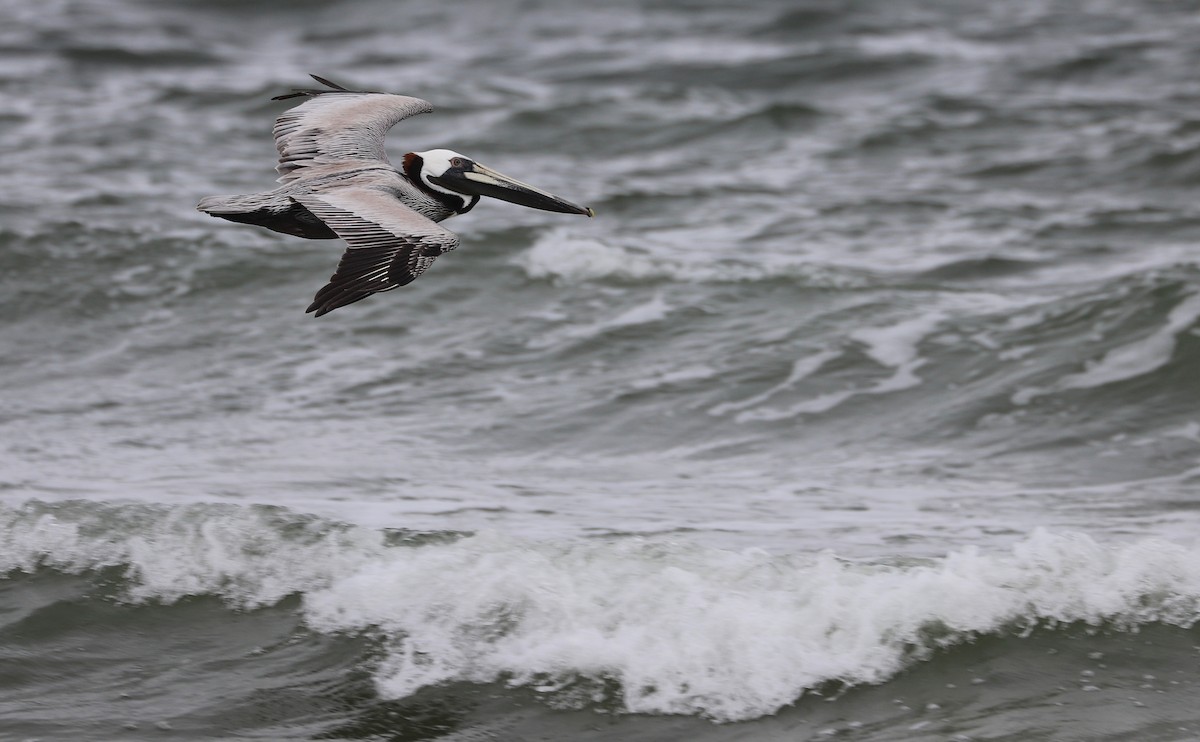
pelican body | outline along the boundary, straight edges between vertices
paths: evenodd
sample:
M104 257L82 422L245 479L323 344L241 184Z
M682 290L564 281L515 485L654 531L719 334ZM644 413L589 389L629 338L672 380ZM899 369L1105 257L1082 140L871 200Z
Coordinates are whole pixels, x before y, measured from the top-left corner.
M298 90L272 99L305 98L304 102L279 116L272 131L279 156L279 188L259 194L207 197L196 206L208 215L309 239L343 239L348 245L332 278L315 296L307 311L319 316L372 295L410 283L423 273L436 257L458 246L458 237L437 224L447 218L470 211L483 195L534 208L556 212L594 216L592 210L498 173L454 151L443 149L406 153L399 169L390 163L384 149L385 135L394 124L411 116L432 111L430 103L414 97L375 92L351 91L314 75L326 90Z

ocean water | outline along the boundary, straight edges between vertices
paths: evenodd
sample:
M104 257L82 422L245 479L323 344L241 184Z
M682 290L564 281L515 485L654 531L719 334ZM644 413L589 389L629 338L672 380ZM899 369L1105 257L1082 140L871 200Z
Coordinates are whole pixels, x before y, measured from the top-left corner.
M0 740L514 740L1200 740L1200 48L1200 3L1165 0L801 0L566 3L537 2L0 0ZM340 242L301 240L194 212L200 197L272 188L274 95L307 85L309 72L352 86L423 96L438 109L394 128L390 153L445 147L597 210L590 220L489 201L446 223L463 241L413 284L315 319L303 311L338 262Z

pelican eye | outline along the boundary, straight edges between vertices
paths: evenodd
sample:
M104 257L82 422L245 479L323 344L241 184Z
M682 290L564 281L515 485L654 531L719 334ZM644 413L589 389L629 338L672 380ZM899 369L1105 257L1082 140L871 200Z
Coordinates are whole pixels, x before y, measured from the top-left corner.
M451 166L455 168L462 168L466 166L466 159L459 157L455 157L450 160Z

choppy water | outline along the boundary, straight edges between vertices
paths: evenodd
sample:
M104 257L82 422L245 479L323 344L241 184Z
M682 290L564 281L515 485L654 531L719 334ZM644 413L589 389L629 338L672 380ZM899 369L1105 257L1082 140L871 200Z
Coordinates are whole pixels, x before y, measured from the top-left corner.
M1200 4L1193 2L828 2L684 3L180 2L61 0L0 3L0 734L17 739L539 739L654 740L1199 739L1200 498ZM304 84L310 71L349 85L423 96L439 109L395 128L391 153L445 146L598 211L593 221L489 202L448 223L463 242L416 283L315 320L303 310L337 263L338 242L305 241L212 219L191 209L206 194L262 191L273 184L272 96Z

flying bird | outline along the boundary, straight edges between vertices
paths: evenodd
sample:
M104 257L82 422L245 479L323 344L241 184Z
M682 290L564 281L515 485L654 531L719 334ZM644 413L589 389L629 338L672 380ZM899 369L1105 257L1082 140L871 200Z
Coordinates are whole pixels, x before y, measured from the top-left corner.
M196 208L212 216L309 239L343 239L348 245L331 279L316 294L307 311L319 316L377 293L408 284L422 274L438 256L458 246L458 237L437 223L472 209L483 195L525 206L555 212L595 216L592 210L503 175L455 151L440 149L406 153L399 168L388 160L384 146L385 135L393 125L409 117L434 110L429 103L419 98L378 92L350 90L312 74L326 89L296 90L271 100L307 99L277 117L272 134L279 154L279 187L265 193L207 197Z

